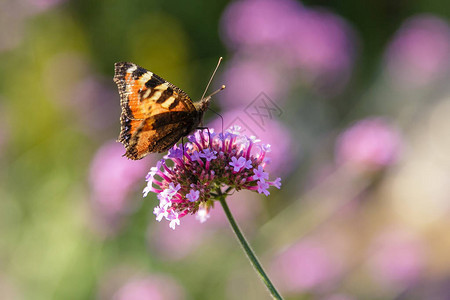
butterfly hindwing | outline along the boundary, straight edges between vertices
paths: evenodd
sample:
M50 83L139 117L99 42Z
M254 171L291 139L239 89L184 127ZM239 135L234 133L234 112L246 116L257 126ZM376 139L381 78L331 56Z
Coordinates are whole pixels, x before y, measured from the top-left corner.
M154 115L138 123L136 121L136 127L134 129L135 134L131 137L130 144L127 150L126 157L141 157L150 152L165 152L171 147L182 137L188 134L196 125L193 121L194 117L191 113L185 112L177 112L168 112Z
M115 75L114 80L118 86L121 102L122 111L121 116L121 131L118 141L122 142L126 149L125 156L132 159L140 159L150 152L165 152L181 138L197 127L200 121L200 114L187 94L179 88L153 73L132 63L115 63Z
M144 120L136 130L137 134L133 137L127 150L125 156L137 159L141 158L151 152L164 152L171 148L180 138L186 135L191 131L188 129L192 127L190 120L185 120L165 125L156 129L148 129L145 121Z

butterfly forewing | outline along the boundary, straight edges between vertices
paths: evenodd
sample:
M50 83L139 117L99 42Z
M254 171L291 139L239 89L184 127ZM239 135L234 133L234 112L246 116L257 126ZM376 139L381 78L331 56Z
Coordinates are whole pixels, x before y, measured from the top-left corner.
M140 159L151 152L163 152L168 150L182 137L188 134L198 126L202 112L197 110L189 96L179 88L153 73L132 63L122 62L115 64L115 73L114 80L118 86L121 102L122 111L121 116L121 131L118 141L124 144L126 151L125 156L131 159Z

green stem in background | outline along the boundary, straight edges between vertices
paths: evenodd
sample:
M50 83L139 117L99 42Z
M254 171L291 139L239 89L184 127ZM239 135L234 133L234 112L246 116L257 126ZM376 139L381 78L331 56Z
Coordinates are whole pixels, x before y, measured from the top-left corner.
M266 286L274 299L282 299L282 298L266 274L258 260L255 254L246 240L235 220L231 213L227 204L225 200L226 195L219 191L219 195L218 199L220 202L229 221L231 226L239 241L242 247L250 261L255 270L259 275L263 282Z

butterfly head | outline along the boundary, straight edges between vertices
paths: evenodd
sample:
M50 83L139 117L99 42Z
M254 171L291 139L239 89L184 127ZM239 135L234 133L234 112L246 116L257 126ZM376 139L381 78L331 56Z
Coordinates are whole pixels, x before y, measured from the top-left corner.
M211 97L208 97L194 103L194 105L197 111L201 115L208 109L209 105L209 104Z
M194 104L195 107L200 114L200 118L202 116L204 112L208 109L210 100L211 100L212 96L213 96L224 89L225 89L225 85L222 85L221 88L215 91L208 96L203 98L199 101L195 103Z

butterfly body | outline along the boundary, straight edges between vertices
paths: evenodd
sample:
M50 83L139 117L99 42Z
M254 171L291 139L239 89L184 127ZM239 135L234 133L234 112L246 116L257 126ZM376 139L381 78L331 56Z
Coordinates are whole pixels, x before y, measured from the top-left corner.
M114 80L117 85L121 99L121 130L118 140L127 148L124 156L135 160L140 159L152 152L164 152L168 150L182 138L190 133L200 125L204 114L208 107L210 97L205 98L195 104L184 91L155 74L131 62L120 62L115 64L115 73Z

